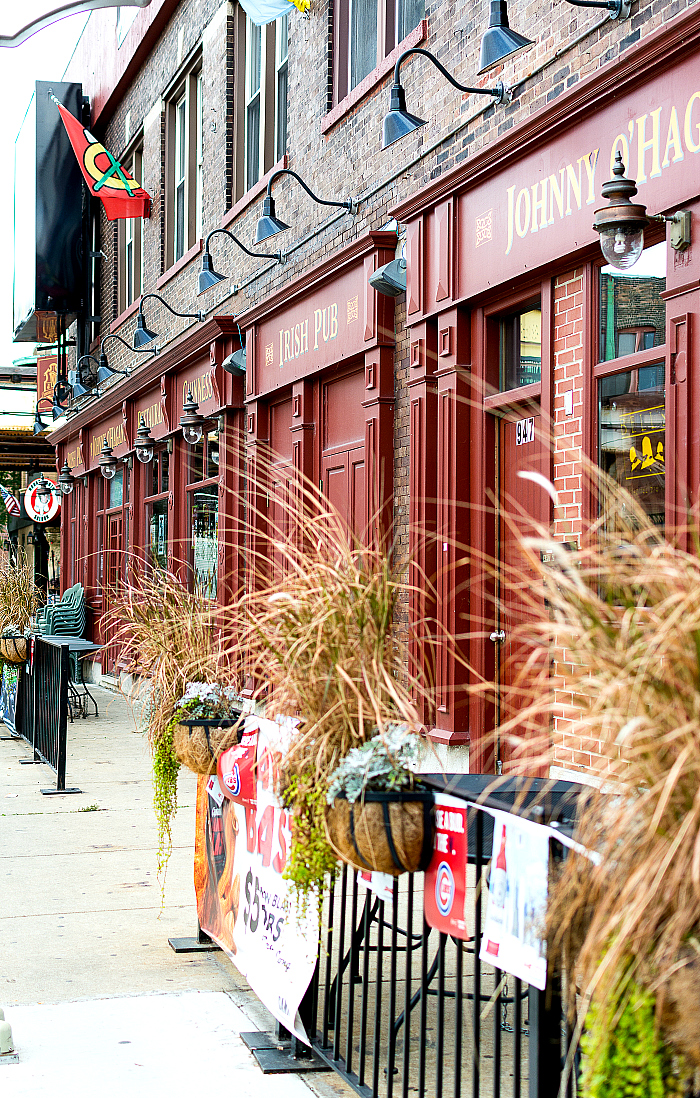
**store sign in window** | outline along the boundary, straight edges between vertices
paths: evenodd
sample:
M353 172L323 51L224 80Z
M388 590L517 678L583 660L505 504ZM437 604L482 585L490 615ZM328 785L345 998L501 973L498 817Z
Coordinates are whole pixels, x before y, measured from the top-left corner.
M194 589L205 597L215 599L217 594L218 550L218 488L214 486L192 492L191 500L191 518Z

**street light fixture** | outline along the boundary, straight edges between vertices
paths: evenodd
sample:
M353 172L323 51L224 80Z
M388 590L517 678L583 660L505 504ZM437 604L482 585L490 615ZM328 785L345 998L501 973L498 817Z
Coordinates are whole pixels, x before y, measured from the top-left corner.
M133 349L140 350L147 344L157 338L157 334L146 327L143 311L143 304L150 299L157 300L163 305L174 315L178 317L192 319L202 322L206 319L206 314L202 312L192 313L176 311L161 295L154 293L148 293L141 298L137 318L137 326L133 335Z
M70 495L74 489L75 481L70 468L66 459L60 473L58 480L58 487L63 495Z
M386 148L407 134L425 125L425 121L406 111L405 91L399 80L399 73L402 63L410 56L417 54L427 57L439 70L453 86L462 92L474 94L489 95L499 104L509 104L513 97L512 91L499 81L494 88L475 88L459 84L437 59L428 51L417 46L403 52L396 61L393 82L391 89L390 108L384 119L382 148Z
M685 251L691 243L691 214L689 210L681 210L671 215L647 215L645 205L631 203L631 199L637 192L636 180L624 177L625 167L618 151L613 169L613 178L602 185L601 190L602 197L608 199L608 205L595 211L593 227L600 235L601 250L607 262L616 269L627 270L635 264L644 249L644 230L654 221L671 222L670 244L677 251Z
M146 424L142 414L134 443L134 448L137 458L141 463L146 464L152 460L154 453L154 441L151 436L149 428Z
M40 499L47 508L52 498L54 485L46 479L43 473L41 473L39 481L37 485L36 492L37 499Z
M270 253L262 253L251 251L232 233L225 229L214 229L206 236L202 258L202 266L198 279L198 296L205 292L216 284L226 280L229 276L218 273L214 270L209 247L210 241L215 234L223 234L235 242L247 255L256 258L274 259L278 262L282 261L282 252Z
M179 424L182 429L185 441L191 446L196 445L202 438L204 425L206 421L198 412L198 403L194 401L191 389L188 389L187 399L183 404L183 413L180 419Z
M121 337L115 333L110 333L102 339L100 347L100 354L97 375L97 379L98 383L107 382L112 376L122 376L129 377L131 372L128 368L123 371L116 370L109 366L106 354L103 347L108 340L116 340L129 350L135 350L139 353L149 353L155 355L159 353L158 347L153 348L147 347L132 347Z
M113 456L113 449L108 444L107 436L105 435L103 447L98 459L98 463L102 476L107 480L113 479L118 469L118 462Z
M311 198L318 204L346 209L354 215L357 211L357 202L352 199L342 201L326 200L318 197L308 186L298 174L290 169L282 168L272 174L268 181L266 195L264 199L262 216L258 219L255 237L255 244L259 243L280 232L287 230L290 226L276 217L274 200L271 195L272 183L282 175L289 175L296 179Z

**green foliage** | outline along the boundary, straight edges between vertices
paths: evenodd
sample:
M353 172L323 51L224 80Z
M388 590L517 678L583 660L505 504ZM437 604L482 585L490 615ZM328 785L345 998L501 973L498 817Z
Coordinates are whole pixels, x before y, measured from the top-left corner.
M161 900L164 905L165 877L169 858L172 852L172 822L177 809L177 781L180 764L173 747L173 732L183 713L182 708L171 718L160 737L152 743L152 762L154 797L154 809L156 813L158 841L157 874L161 889Z
M330 777L326 803L332 806L337 796L344 795L350 803L354 803L366 790L389 791L412 788L414 781L413 767L418 763L420 738L405 725L388 723L384 735L380 732L360 746L352 749L346 754Z
M333 878L337 870L336 858L327 840L324 821L326 796L325 787L317 782L312 770L305 773L290 775L283 796L284 805L292 811L292 839L290 853L283 876L294 884L302 900L315 890L321 891L327 874Z
M668 1045L664 1043L655 1021L655 998L631 979L618 994L616 1001L593 1001L586 1018L586 1029L581 1042L584 1058L581 1082L583 1098L667 1098L684 1093L684 1070L679 1072Z

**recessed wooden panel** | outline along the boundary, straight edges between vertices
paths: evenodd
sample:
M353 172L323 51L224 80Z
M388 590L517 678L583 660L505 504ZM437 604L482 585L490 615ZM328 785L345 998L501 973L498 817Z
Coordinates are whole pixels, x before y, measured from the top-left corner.
M437 207L435 211L435 226L437 266L437 279L435 291L435 301L441 301L451 296L452 290L452 202L448 201Z
M291 460L292 456L292 436L290 431L292 418L292 399L269 406L270 448L277 454L284 458Z
M423 224L421 218L407 225L406 236L407 290L406 298L408 316L420 311L422 307L423 257L422 241L423 237Z
M323 450L327 451L361 442L364 438L365 422L365 412L361 404L365 397L365 370L359 370L345 376L325 383L323 387Z

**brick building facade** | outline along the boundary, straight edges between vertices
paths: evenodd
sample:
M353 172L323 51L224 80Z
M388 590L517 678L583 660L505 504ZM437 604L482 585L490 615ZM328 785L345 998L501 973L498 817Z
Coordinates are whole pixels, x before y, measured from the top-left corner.
M206 313L205 321L177 318L152 299L143 307L148 327L158 333L159 356L139 357L114 340L107 344L110 367L130 370L75 405L52 439L79 481L64 515L62 582L82 581L98 616L125 554L154 552L166 564L197 557L219 595L236 583L242 467L234 439L243 431L251 447L266 440L338 502L359 530L377 503L390 504L395 544L436 581L436 598L418 593L414 605L400 608L399 634L409 651L410 620L435 617L448 634L474 633L466 653L477 674L504 675L508 644L487 639L512 625L507 605L496 617L460 557L462 544L498 557L503 540L483 504L511 493L536 519L551 520L561 540L577 539L590 509L582 478L580 452L625 476L629 437L641 423L655 463L648 488L650 513L671 515L698 489L700 445L693 419L700 376L688 336L700 286L700 252L672 252L660 224L648 233L647 266L633 278L605 269L592 219L617 148L653 214L691 207L695 229L700 128L700 93L692 62L700 40L700 11L688 2L633 3L629 20L565 4L510 3L509 22L534 43L477 78L486 7L378 2L376 35L367 38L344 0L312 0L311 13L254 30L239 5L211 0L154 0L125 27L113 10L92 14L68 72L90 98L93 130L134 172L154 200L151 218L138 225L100 220L95 232L96 344L109 333L131 340L141 293L156 291L177 311ZM482 701L464 696L465 673L445 649L437 651L435 704L423 716L454 768L491 769L499 763L486 743L495 715ZM499 78L515 92L510 105L454 90L425 57L413 56L400 69L409 109L428 123L387 149L380 148L393 65L403 48L428 48L461 83L491 88ZM357 213L316 205L289 175L273 184L278 215L292 228L257 245L252 244L267 179L288 166L321 198L357 202ZM120 492L100 477L96 462L106 434L117 458L130 458L141 413L157 441L155 465L124 464ZM188 386L216 427L199 457L191 455L177 425ZM197 297L197 280L206 234L225 227L253 251L284 253L284 260L250 258L223 234L210 241L213 266L228 277ZM394 300L368 287L367 276L399 254L407 258L407 292ZM522 467L543 471L555 481L561 503L557 511L513 478ZM595 766L593 754L567 742L563 723L557 757L564 772ZM245 380L223 370L222 363L242 342L247 347ZM686 354L687 374L672 373L677 354ZM209 536L219 538L214 560L205 563ZM116 669L119 654L108 648L107 669Z

